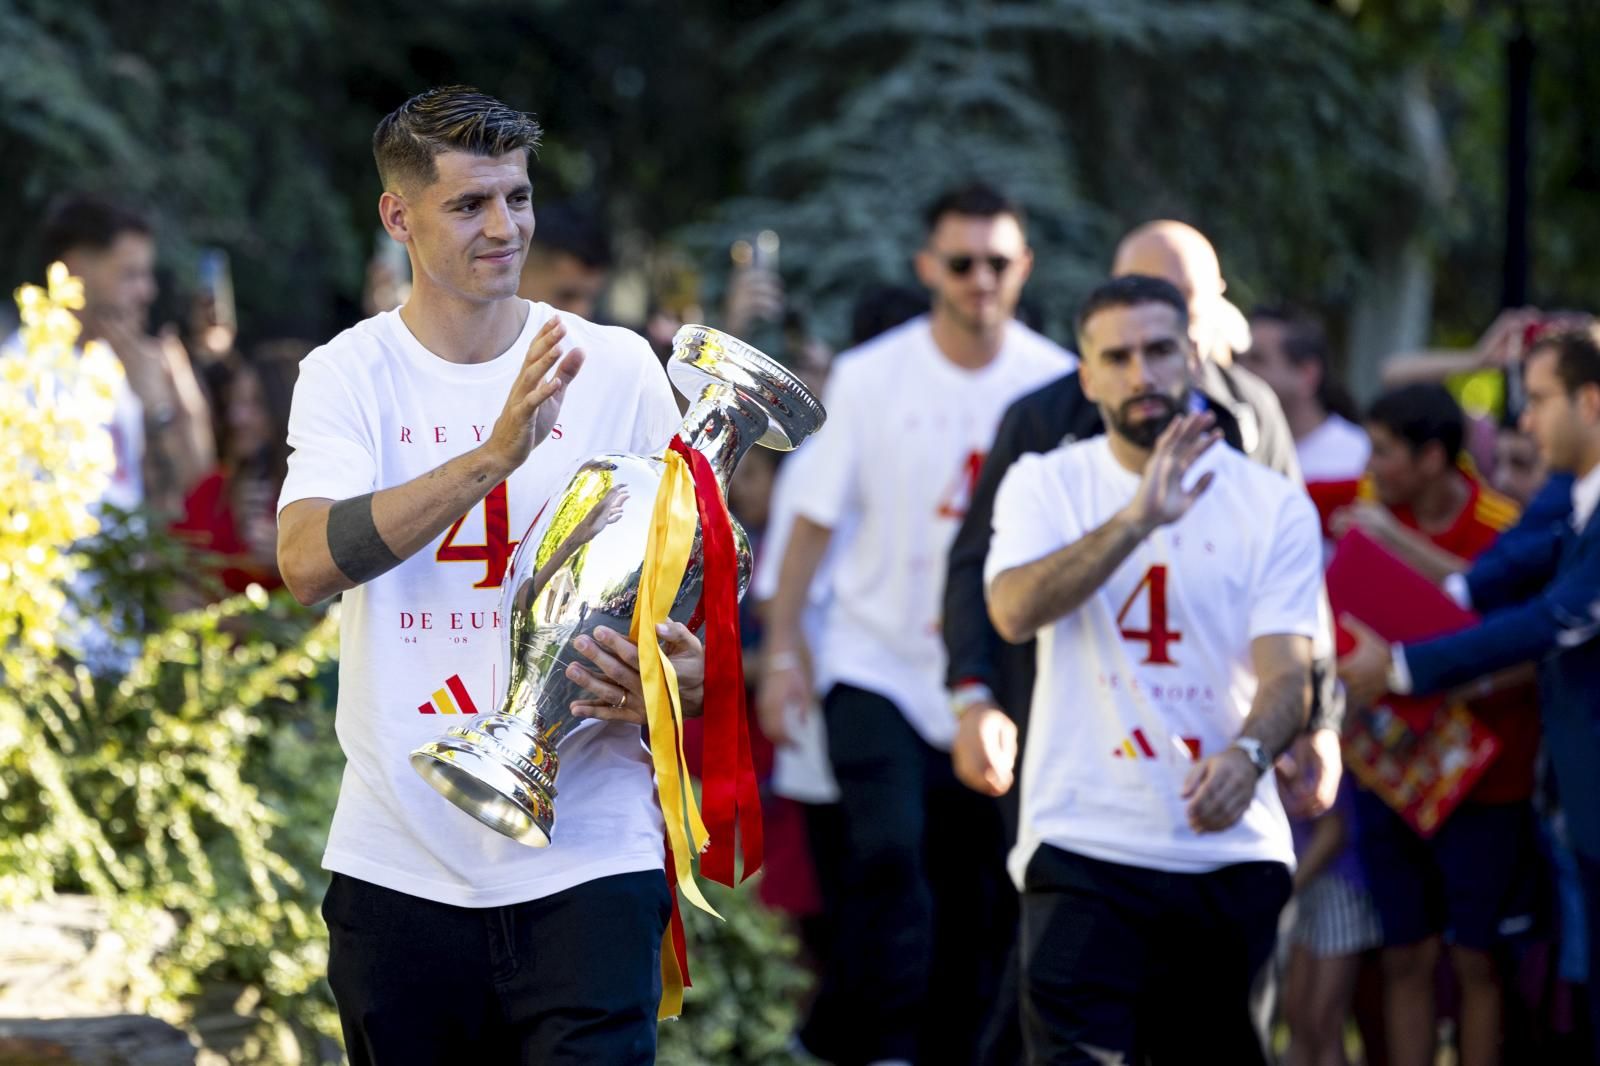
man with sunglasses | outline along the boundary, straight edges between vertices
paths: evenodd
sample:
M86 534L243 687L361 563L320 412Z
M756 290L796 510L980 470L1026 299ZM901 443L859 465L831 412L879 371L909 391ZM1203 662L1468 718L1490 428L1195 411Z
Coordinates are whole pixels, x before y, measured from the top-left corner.
M838 941L802 1040L812 1052L837 1063L971 1061L978 1032L1013 922L1014 904L1004 887L1004 836L995 802L961 787L953 775L948 751L956 729L946 698L939 615L946 556L999 420L1012 400L1073 369L1075 358L1012 317L1032 264L1020 209L989 187L974 184L943 196L929 209L927 241L915 260L919 278L932 294L932 310L838 358L827 392L828 424L812 442L814 479L791 532L770 610L760 702L763 722L782 744L786 711L809 704L814 671L825 690L824 713L845 823L845 874L833 923ZM845 528L835 559L834 596L814 660L801 635L800 619L816 567L836 528Z

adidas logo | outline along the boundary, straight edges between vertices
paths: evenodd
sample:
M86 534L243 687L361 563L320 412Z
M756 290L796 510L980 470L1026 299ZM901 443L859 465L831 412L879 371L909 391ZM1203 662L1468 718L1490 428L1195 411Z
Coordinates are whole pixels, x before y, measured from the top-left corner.
M1139 760L1154 760L1158 758L1155 749L1141 728L1135 727L1131 732L1111 753L1112 757ZM1175 746L1180 747L1180 753L1189 761L1198 761L1201 753L1201 742L1199 737L1174 737L1172 739Z
M419 705L418 710L420 714L475 714L479 713L466 688L458 675L452 675L445 683L444 687L433 693L430 700Z
M1153 759L1157 757L1154 749L1149 742L1141 728L1134 728L1129 737L1123 739L1120 746L1113 749L1112 755L1117 758L1144 759Z

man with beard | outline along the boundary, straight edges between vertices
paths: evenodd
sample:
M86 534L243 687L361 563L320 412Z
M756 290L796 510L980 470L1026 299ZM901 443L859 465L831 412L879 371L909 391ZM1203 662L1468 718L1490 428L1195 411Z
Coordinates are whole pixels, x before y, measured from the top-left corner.
M1039 672L1029 722L1019 841L1011 856L1011 873L1022 892L1023 1031L1030 1062L1265 1062L1248 1010L1251 980L1271 950L1278 911L1289 895L1293 851L1288 823L1269 769L1307 723L1312 639L1320 630L1321 536L1316 513L1298 485L1216 443L1211 414L1189 414L1193 396L1186 300L1173 286L1156 278L1129 275L1096 288L1078 319L1082 386L1108 425L1107 435L1018 460L1000 484L986 569L989 613L999 633L1013 643L1039 637Z
M999 796L1010 839L1015 840L1017 766L1034 681L1035 653L1032 643L1008 645L999 638L982 607L984 564L991 538L991 513L997 487L1008 468L1024 454L1050 451L1065 442L1087 439L1104 431L1098 407L1084 396L1078 373L1068 374L1017 401L1003 418L973 493L970 509L950 549L942 620L948 663L946 675L959 725L951 752L958 779L981 793ZM1223 295L1226 288L1215 249L1201 233L1181 222L1158 220L1138 225L1117 244L1112 275L1137 273L1159 277L1175 286L1186 301L1191 345L1197 363L1194 407L1210 410L1228 442L1262 465L1299 480L1293 437L1270 387L1232 360L1233 348L1249 346L1249 325ZM1298 817L1317 817L1334 801L1340 777L1339 742L1344 702L1335 685L1330 642L1314 663L1317 691L1310 725L1278 767L1285 800ZM1015 965L1009 965L983 1041L982 1063L1014 1062L1021 1042L1016 1015ZM1259 989L1256 1015L1265 1040L1273 1011L1270 982Z

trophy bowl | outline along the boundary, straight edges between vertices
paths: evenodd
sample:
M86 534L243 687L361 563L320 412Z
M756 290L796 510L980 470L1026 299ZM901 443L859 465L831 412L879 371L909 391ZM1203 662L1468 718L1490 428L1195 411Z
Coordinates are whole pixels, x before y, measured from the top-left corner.
M512 557L502 592L502 617L508 621L506 692L495 713L456 726L411 753L410 764L435 790L488 827L532 847L548 846L554 829L560 743L584 722L571 714L571 702L589 698L588 692L565 676L570 663L590 664L572 645L601 626L629 633L667 442L661 451L649 456L605 452L581 463L561 490L546 502ZM685 325L676 333L667 372L676 389L692 402L677 435L707 459L725 498L729 479L742 456L754 445L789 451L822 425L826 415L820 403L791 371L754 348L725 333L700 325ZM703 575L701 532L697 529L689 563L668 616L699 629ZM752 558L745 531L733 520L740 596L748 586Z

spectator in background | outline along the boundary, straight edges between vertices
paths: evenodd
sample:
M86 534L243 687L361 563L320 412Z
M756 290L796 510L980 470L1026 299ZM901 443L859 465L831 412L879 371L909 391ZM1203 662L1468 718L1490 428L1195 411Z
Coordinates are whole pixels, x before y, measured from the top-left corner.
M544 304L595 321L598 301L608 282L613 259L609 235L594 217L571 204L556 204L539 208L523 268L518 296Z
M1343 1066L1348 1061L1344 1045L1346 1020L1349 1016L1365 953L1382 944L1382 934L1357 850L1353 785L1349 776L1344 777L1335 806L1316 819L1292 819L1297 864L1294 875L1294 908L1283 980L1282 1008L1290 1036L1287 1066ZM1367 1062L1372 1063L1374 1047L1367 1045Z
M186 351L170 326L155 338L147 332L149 311L156 297L154 229L145 217L113 201L77 194L58 201L47 213L39 235L43 266L59 260L83 282L85 306L78 314L84 328L79 342L104 341L117 356L125 374L125 385L119 388L113 421L109 428L118 462L105 501L126 511L145 504L162 515L181 514L183 499L216 463L209 408Z
M184 516L172 527L198 548L224 558L219 580L228 592L239 593L252 583L271 589L282 585L276 561L277 533L275 506L288 463L288 417L299 360L311 347L305 343L286 341L258 348L253 361L234 354L208 369L220 463L186 498Z
M1513 424L1501 426L1497 432L1495 446L1495 460L1491 476L1491 484L1496 490L1525 508L1531 503L1547 479L1548 471L1535 439Z
M1280 401L1293 438L1302 474L1307 482L1356 478L1365 467L1369 450L1367 436L1354 421L1354 406L1330 375L1328 348L1325 333L1317 322L1305 314L1285 308L1259 308L1250 314L1251 348L1240 354L1240 362L1269 384Z
M1600 705L1593 696L1600 687L1600 624L1595 621L1596 590L1600 588L1600 524L1592 519L1600 493L1600 333L1591 327L1540 337L1525 356L1527 403L1521 423L1536 439L1551 471L1574 475L1569 520L1551 525L1543 512L1517 529L1518 554L1514 559L1496 558L1493 570L1483 564L1445 583L1453 598L1486 616L1476 628L1415 644L1389 645L1364 626L1352 625L1358 644L1340 663L1340 673L1354 697L1371 702L1387 691L1422 694L1446 690L1529 659L1539 661L1540 703L1550 754L1584 888L1591 967L1600 950L1600 820ZM1589 980L1590 1017L1600 1019L1600 981Z
M1435 969L1444 946L1461 990L1459 1042L1463 1064L1485 1064L1500 1061L1504 974L1497 954L1502 945L1533 928L1538 850L1531 800L1539 738L1537 724L1527 709L1537 701L1525 672L1497 692L1468 700L1467 709L1500 740L1500 753L1435 835L1424 840L1374 793L1358 789L1355 805L1360 851L1384 935L1386 1043L1395 1066L1427 1066L1433 1062L1436 1025L1434 1006ZM1367 477L1349 486L1349 499L1328 516L1335 537L1357 526L1425 573L1436 554L1468 562L1487 551L1518 516L1516 505L1481 482L1462 453L1467 420L1442 384L1415 384L1392 390L1374 402L1365 420L1372 447ZM1324 491L1317 500L1324 510L1338 505ZM1428 720L1408 719L1412 729L1428 729Z
M1594 320L1591 315L1575 312L1547 312L1533 307L1504 309L1470 349L1433 349L1397 354L1387 360L1382 369L1383 386L1391 388L1414 383L1454 383L1467 376L1492 372L1506 375L1507 413L1512 428L1520 411L1516 400L1521 360L1534 341L1544 333L1583 327ZM1502 453L1502 439L1509 430L1496 427L1490 418L1479 415L1469 417L1466 449L1491 477ZM1496 488L1527 506L1537 485L1529 492L1529 477L1519 478L1512 472L1510 487L1529 493L1525 496L1496 484ZM1512 459L1529 454L1527 444L1519 448L1512 442Z
M847 827L835 940L813 1021L834 1020L832 1033L812 1024L803 1035L808 1050L839 1062L970 1060L987 1001L1012 924L1004 914L1003 833L994 801L965 790L953 776L948 750L956 726L945 695L938 618L945 555L1003 411L1014 398L1072 369L1073 357L1012 318L1032 264L1020 209L988 186L974 185L945 194L928 212L926 242L915 258L919 278L933 295L933 310L839 357L826 392L829 422L814 438L815 451L769 612L760 708L763 726L782 744L788 709L811 703L814 676L829 686L824 705L830 753ZM814 672L801 622L819 564L836 536L841 538L829 611Z

